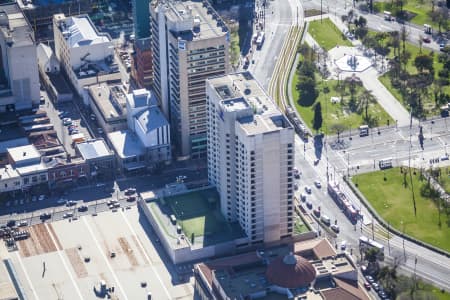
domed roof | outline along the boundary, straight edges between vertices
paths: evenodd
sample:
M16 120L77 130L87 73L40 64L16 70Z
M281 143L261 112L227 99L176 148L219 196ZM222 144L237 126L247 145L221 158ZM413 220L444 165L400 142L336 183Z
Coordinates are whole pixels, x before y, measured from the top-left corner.
M283 257L279 257L273 260L269 265L266 271L266 276L269 282L276 285L287 288L296 288L308 285L315 279L316 275L315 269L309 261L300 256L295 255L291 253Z

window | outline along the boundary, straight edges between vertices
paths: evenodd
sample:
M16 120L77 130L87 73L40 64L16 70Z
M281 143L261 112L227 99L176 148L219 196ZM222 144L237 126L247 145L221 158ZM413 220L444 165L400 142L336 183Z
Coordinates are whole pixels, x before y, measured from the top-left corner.
M24 178L23 182L25 183L23 184L29 184L29 178Z
M47 176L45 174L41 174L40 177L40 181L46 181L47 180Z
M38 179L37 176L32 176L32 182L35 183L39 180Z

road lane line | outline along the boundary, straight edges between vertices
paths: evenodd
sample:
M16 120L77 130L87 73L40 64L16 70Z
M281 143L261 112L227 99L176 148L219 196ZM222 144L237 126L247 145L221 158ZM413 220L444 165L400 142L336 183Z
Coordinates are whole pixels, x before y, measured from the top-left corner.
M113 277L119 289L123 295L125 300L126 299L128 300L127 294L126 296L125 291L121 285L116 274L113 269L108 260L99 243L86 219L87 218L82 218L95 244L101 255L105 261L107 266Z
M19 252L16 252L17 259L28 283L35 298L35 299L39 300L41 298L39 298L30 278L27 272L20 256Z
M58 244L55 239L53 235L51 230L48 228L48 224L46 223L45 222L45 226L47 230L52 241L56 247L57 249L57 253L61 260L65 269L69 276L75 288L76 293L78 294L79 298L83 300L83 296L82 296L78 286L75 281L74 277L72 275L68 266L61 253L63 249L58 249Z
M153 262L152 261L146 252L144 247L139 239L137 234L130 224L123 211L120 211L120 213L124 219L129 229L136 238L136 242L137 242L139 247L141 248L142 252L149 263L151 267L151 269L160 283L164 291L168 298L168 299L172 299L171 298L170 294L167 288L164 284L161 278L151 262Z

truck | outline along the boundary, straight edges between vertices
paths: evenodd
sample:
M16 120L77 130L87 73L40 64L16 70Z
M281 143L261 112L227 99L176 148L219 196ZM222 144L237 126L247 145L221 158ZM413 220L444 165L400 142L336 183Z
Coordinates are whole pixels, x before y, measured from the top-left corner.
M256 42L257 46L257 49L261 49L262 46L264 42L265 38L265 34L262 30L258 35Z

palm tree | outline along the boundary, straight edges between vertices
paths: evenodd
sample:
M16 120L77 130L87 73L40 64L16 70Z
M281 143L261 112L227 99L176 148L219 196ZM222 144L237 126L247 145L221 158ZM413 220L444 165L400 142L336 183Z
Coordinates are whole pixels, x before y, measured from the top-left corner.
M364 91L358 98L359 101L357 103L357 110L360 114L364 109L364 118L366 121L366 123L369 119L369 116L368 109L371 103L376 103L376 99L375 97L370 90L364 90Z
M395 291L397 275L396 270L396 265L392 268L388 267L389 266L385 266L380 269L380 270L378 274L378 278L382 285L385 289L391 296L391 297L395 299L396 289Z

